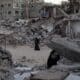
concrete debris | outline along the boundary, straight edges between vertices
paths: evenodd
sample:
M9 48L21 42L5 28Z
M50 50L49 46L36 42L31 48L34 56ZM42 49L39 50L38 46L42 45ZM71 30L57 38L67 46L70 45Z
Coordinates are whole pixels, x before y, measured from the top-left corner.
M80 62L80 57L79 59L80 55L80 48L75 42L71 41L66 38L54 38L50 41L52 42L48 42L50 43L48 44L50 48L55 49L56 52L62 56L63 56L74 62Z
M0 69L0 80L14 80L13 73L12 71L5 69Z
M10 53L11 52L7 52L9 51L2 49L0 46L0 80L14 80L12 68L13 68L13 64L12 57Z
M55 70L66 71L70 73L76 73L80 72L79 68L80 70L80 64L76 63L71 65L61 64L56 65L58 66L54 66L49 70L53 70L51 71Z
M32 75L29 73L23 73L25 74L20 75L22 74L16 74L14 77L16 78L13 80L24 80L26 77L26 80L29 80L29 77Z
M58 62L58 64L62 64L71 65L75 62L71 62L73 61L67 59L67 58L62 57Z
M22 67L16 67L15 70L16 73L14 75L14 80L24 80L25 76L27 78L30 78L31 74L32 68Z
M14 80L22 80L27 79L25 80L30 80L30 77L33 75L37 74L39 71L35 71L37 70L33 71L35 70L31 67L26 67L22 66L24 67L15 67L15 69Z
M56 71L52 72L48 71L40 71L40 72L33 76L30 80L64 80L66 76L67 78L68 74L67 72Z
M64 80L80 80L80 76L74 75L75 74L71 74Z
M15 70L24 71L31 71L32 69L33 68L21 67L16 67Z
M12 67L13 62L12 61L12 57L10 53L11 52L7 52L9 51L2 49L0 46L0 67Z
M25 45L26 44L33 47L34 45L34 39L35 37L39 37L40 39L41 46L42 45L46 44L45 43L46 38L47 40L48 35L51 31L53 28L52 24L50 22L50 25L47 25L48 24L47 22L48 22L48 20L46 21L47 20L42 20L42 22L40 22L40 19L38 22L34 23L32 23L30 19L29 21L27 20L28 21L25 20L23 21L9 22L4 21L4 22L0 24L0 29L5 33L1 34L3 33L0 34L2 36L0 40L0 43L3 44L3 43L7 45L15 45L13 46L20 45ZM45 24L42 23L46 22L47 24L45 25ZM51 28L48 27L51 26ZM46 28L44 27L47 26ZM6 44L5 42L6 39ZM8 33L10 34L7 34Z

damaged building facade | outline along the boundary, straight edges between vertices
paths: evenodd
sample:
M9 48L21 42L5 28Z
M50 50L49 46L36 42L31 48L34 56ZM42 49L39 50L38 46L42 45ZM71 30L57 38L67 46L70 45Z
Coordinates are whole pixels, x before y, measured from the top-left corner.
M6 20L4 19L13 20L25 19L30 18L38 18L47 17L51 17L55 16L56 13L54 8L57 8L53 6L55 5L52 4L44 3L44 0L6 0L8 1L4 0L0 2L0 17L1 15L0 20Z
M28 18L33 18L40 17L40 11L44 3L44 0L31 0L27 1L29 3L25 5L27 5L26 8L26 13Z
M5 19L10 20L14 20L25 19L29 17L39 17L40 16L40 12L39 11L41 8L44 2L43 0L2 0L4 1L0 0L0 20L7 20ZM37 7L36 8L36 6L37 6Z
M61 7L65 12L69 14L73 14L80 13L80 1L78 0L68 0L68 2L63 1Z
M0 0L0 20L9 19L13 19L14 15L13 17L13 0Z
M13 6L14 10L14 18L17 20L21 19L25 19L26 17L26 0L14 0Z
M26 0L0 0L0 20L7 20L5 19L9 20L13 20L24 19L26 14L25 11L26 13L26 6L25 8Z

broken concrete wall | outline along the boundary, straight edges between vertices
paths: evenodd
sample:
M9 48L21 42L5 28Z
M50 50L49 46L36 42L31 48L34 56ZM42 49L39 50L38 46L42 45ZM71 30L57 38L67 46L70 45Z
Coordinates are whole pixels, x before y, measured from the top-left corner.
M29 5L29 17L32 18L40 17L40 9L41 9L43 4L41 3L32 3L30 4Z

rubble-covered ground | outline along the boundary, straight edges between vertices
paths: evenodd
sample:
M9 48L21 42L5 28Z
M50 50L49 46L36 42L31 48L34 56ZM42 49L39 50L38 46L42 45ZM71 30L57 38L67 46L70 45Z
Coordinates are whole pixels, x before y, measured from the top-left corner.
M46 47L42 47L40 51L34 51L34 49L28 46L19 46L15 48L10 46L7 46L6 49L9 50L11 55L12 55L13 63L13 67L11 68L9 68L10 64L9 67L6 60L6 63L4 60L3 66L5 66L8 68L6 68L7 70L11 70L10 74L13 74L14 75L14 79L13 80L39 80L37 79L44 80L51 80L49 79L58 80L64 80L65 78L68 79L68 78L72 79L73 77L70 77L74 75L74 77L77 77L79 78L80 72L80 64L77 63L75 64L72 62L64 58L59 61L58 64L58 65L53 66L51 69L47 70L46 65L47 60L50 52L51 51L50 49ZM7 54L3 55L3 56L7 58L5 55ZM5 74L1 72L2 75ZM9 77L10 80L12 80L11 78ZM9 54L8 57L10 56ZM4 70L5 68L3 67ZM0 68L1 69L2 71L2 68ZM69 78L68 76L69 74ZM10 58L11 60L11 57ZM6 74L7 76L7 73ZM46 76L48 77L45 77Z
M0 22L0 47L1 45L4 49L5 48L11 52L12 56L13 64L13 68L10 69L11 72L10 71L9 75L12 74L11 75L8 80L13 80L13 76L14 78L14 80L68 80L72 79L73 80L73 76L75 80L78 79L80 79L79 77L80 73L80 65L79 63L75 64L74 63L70 61L65 59L66 58L61 59L58 63L58 65L54 66L49 70L47 70L46 66L47 60L50 54L51 49L45 46L46 42L50 40L51 38L56 37L61 37L57 35L53 35L52 30L54 29L54 25L53 25L55 21L51 18L49 19L38 20L40 19L32 20L23 20L12 22L8 21L4 21ZM34 51L34 39L35 37L39 37L40 39L40 51ZM4 69L0 68L1 70L0 76L3 78L5 76L7 76L9 71L3 70ZM8 66L7 63L4 59L3 67L4 66ZM6 68L8 69L10 67ZM3 56L5 56L4 54ZM4 72L6 71L6 73ZM2 80L1 78L0 80ZM9 60L10 62L10 59Z
M22 45L28 45L32 47L33 47L34 43L34 39L35 37L39 37L40 38L41 46L45 45L46 39L49 39L47 38L49 33L50 33L53 28L53 22L55 22L51 19L49 19L45 20L47 19L39 20L33 19L31 20L23 20L11 22L9 21L1 21L0 24L0 36L1 34L0 39L0 44L4 45L2 44L4 44L16 46L19 45L17 46Z
M68 78L65 77L68 77L69 75L69 80L70 78L71 80L70 76L73 76L73 75L77 77L79 77L80 73L80 64L76 63L76 64L64 58L59 61L58 63L59 64L52 67L52 68L48 70L46 69L46 65L47 59L51 50L50 49L46 47L42 47L40 51L34 51L33 48L28 47L30 46L23 46L15 47L17 48L7 46L7 47L6 49L10 51L13 57L11 58L13 58L14 66L13 73L14 71L14 77L15 79L13 80L25 80L23 79L28 80L39 80L37 79L44 80L51 80L49 79L58 80L64 80L65 78L68 79ZM46 76L48 77L45 77Z
M72 77L70 76L76 75L74 76L79 78L80 72L80 64L76 63L76 64L64 58L59 61L58 60L58 65L53 66L51 69L47 70L46 65L47 60L50 53L51 49L50 49L47 47L41 47L41 50L39 51L34 51L34 49L28 46L19 46L15 48L16 47L7 46L6 49L10 51L12 55L13 63L13 64L14 80L39 80L37 79L44 80L51 80L49 79L58 80L64 80L65 78L68 79L68 78L72 79ZM48 77L45 77L46 76Z

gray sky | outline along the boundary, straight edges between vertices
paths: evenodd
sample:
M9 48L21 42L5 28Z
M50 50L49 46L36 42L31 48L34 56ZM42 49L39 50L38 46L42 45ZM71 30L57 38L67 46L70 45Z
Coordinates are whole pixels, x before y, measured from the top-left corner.
M60 4L61 2L62 1L67 1L69 0L43 0L46 2L56 4Z

